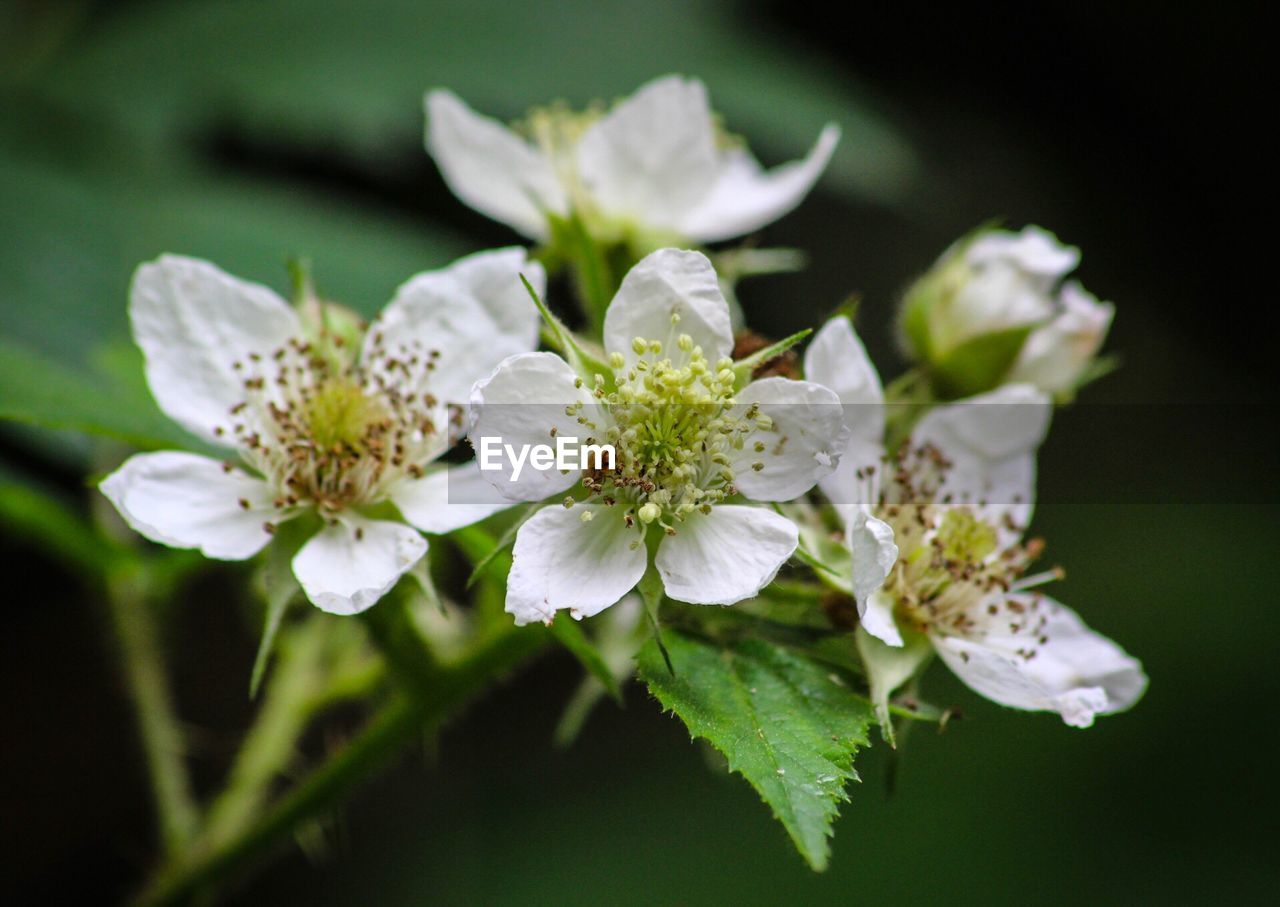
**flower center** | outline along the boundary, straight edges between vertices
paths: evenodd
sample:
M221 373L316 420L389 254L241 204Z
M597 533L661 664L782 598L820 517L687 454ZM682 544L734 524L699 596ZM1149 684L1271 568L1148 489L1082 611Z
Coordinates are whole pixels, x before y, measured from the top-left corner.
M552 165L561 184L569 194L573 209L585 217L595 218L594 209L580 175L577 162L577 146L586 130L602 116L603 105L596 103L581 111L575 111L562 101L549 106L531 108L525 118L514 123L513 129L526 137L539 148Z
M588 472L582 484L607 504L626 501L628 525L658 522L668 533L675 533L675 524L695 512L709 513L713 504L736 495L731 453L745 449L748 435L758 429L771 429L771 420L754 405L745 407L735 404L733 360L724 358L712 364L688 334L675 334L680 317L673 314L671 334L666 341L639 337L633 340L634 359L629 365L622 354L614 351L609 359L615 375L615 390L607 392L599 385L594 394L606 406L612 422L603 432L603 439L615 447L616 462L614 470ZM763 441L754 445L763 454ZM763 469L762 462L752 468Z
M278 496L274 506L282 511L301 506L315 506L326 519L347 508L383 501L390 484L405 477L422 477L424 465L448 448L448 411L423 390L439 354L419 349L417 344L388 349L377 334L359 362L350 351L351 341L322 330L312 339L292 339L268 356L252 354L232 366L244 376L245 399L230 409L230 432L244 460L273 484ZM227 432L215 427L215 435Z
M342 377L329 380L320 385L305 403L305 422L311 438L319 449L356 454L367 453L376 442L376 437L385 426L387 418L386 408L379 399L365 395L364 390L348 378Z
M956 503L941 491L941 483L951 465L934 447L905 448L894 462L876 507L876 516L892 525L901 554L883 588L893 597L897 619L919 631L974 637L1006 635L1019 639L1014 651L1028 660L1043 641L1044 618L1037 598L1010 596L1063 576L1059 568L1031 576L1024 575L1043 550L1043 540L1037 539L1000 546L1000 530L970 505ZM1011 524L1002 528L1020 530Z

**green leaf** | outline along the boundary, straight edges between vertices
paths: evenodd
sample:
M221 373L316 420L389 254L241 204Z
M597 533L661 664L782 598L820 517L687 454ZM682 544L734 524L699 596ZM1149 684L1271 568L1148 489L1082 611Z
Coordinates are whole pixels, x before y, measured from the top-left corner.
M35 486L30 480L10 472L0 464L0 526L4 526L6 535L41 548L60 559L64 563L94 578L129 555L127 551L95 530L84 516L75 512L70 503L56 497L54 493Z
M272 147L327 148L368 172L403 168L402 153L421 146L423 89L447 85L480 111L503 118L520 116L528 107L564 98L574 105L618 98L666 71L702 77L729 128L750 138L768 166L804 153L828 119L845 129L829 168L829 189L855 199L873 199L899 206L913 202L921 167L912 147L837 57L819 53L741 15L721 0L659 0L626 8L626 42L600 40L618 29L617 7L588 0L565 0L552 15L542 3L506 4L497 16L490 5L460 0L376 0L353 5L332 0L243 0L213 4L129 4L83 30L27 85L44 107L117 125L143 146L169 152L217 129Z
M720 646L667 629L666 643L676 673L669 673L654 643L647 644L638 655L640 675L663 707L679 716L694 737L703 737L727 757L730 769L743 775L772 809L811 868L820 871L828 866L830 830L840 802L847 800L845 783L858 777L852 766L855 751L868 743L867 730L875 718L868 702L848 689L838 675L783 648L750 637Z
M50 429L69 429L91 434L113 437L141 447L201 447L200 443L164 417L147 394L139 395L136 387L127 387L106 374L90 375L59 365L16 344L0 338L0 420L11 420Z
M572 654L588 672L603 684L608 693L620 704L623 700L620 685L594 644L587 637L578 623L566 615L559 615L550 625L549 629L552 636Z

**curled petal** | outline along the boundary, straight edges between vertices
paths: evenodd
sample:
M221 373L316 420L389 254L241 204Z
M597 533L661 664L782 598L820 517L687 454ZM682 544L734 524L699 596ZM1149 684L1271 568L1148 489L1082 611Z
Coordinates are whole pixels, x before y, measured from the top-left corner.
M998 703L1017 709L1056 711L1069 726L1089 727L1096 715L1114 713L1131 707L1144 693L1148 681L1140 663L1111 640L1090 630L1075 612L1054 601L1040 597L1036 609L1048 619L1038 631L1043 641L1029 640L1017 634L990 633L980 638L970 639L935 635L932 639L939 654L957 676L978 693ZM1032 597L1024 595L1011 597L1031 613Z
M899 551L894 539L894 532L890 525L870 515L867 507L856 507L847 522L846 539L852 558L852 590L864 623L871 617L872 627L868 627L869 631L890 645L901 645L901 638L895 643L892 635L897 633L893 623L891 603L887 615L887 626L878 633L877 629L886 623L880 614L873 615L869 600L877 598L875 594L880 590L897 560ZM877 601L877 607L884 609L884 601Z
M1102 346L1114 316L1114 306L1110 303L1100 302L1073 280L1065 284L1059 297L1062 309L1052 321L1030 333L1005 381L1030 383L1051 394L1070 392L1081 378L1083 372Z
M1049 285L1075 268L1080 260L1079 248L1063 245L1052 233L1031 224L1018 233L1001 230L987 232L971 243L966 251L966 258L971 264L984 265L996 262L1007 262L1026 274L1042 278Z
M691 239L704 243L716 242L753 232L792 211L810 191L827 166L840 137L840 130L835 124L827 124L806 158L765 171L749 152L738 148L726 154L720 173L711 189L680 222L679 231Z
M476 210L511 227L524 235L540 241L548 238L548 214L563 215L568 211L568 202L551 162L537 149L496 120L479 115L448 90L435 90L428 93L425 100L427 123L426 145L453 193Z
M879 377L849 319L842 316L830 320L817 334L805 352L804 371L806 379L829 388L837 394L843 406L844 421L849 431L849 439L836 470L819 481L821 489L830 501L838 505L857 505L873 503L877 497L881 462L883 458L883 439L885 420L883 392ZM837 506L837 511L844 515L847 508Z

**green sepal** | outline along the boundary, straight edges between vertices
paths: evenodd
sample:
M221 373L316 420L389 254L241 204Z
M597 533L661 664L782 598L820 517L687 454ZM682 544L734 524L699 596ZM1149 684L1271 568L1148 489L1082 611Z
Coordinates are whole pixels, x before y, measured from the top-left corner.
M982 335L963 342L931 367L930 374L936 391L943 397L953 399L975 395L999 386L1015 361L1034 325L1027 325Z
M924 634L905 629L900 630L905 644L900 647L890 646L868 633L859 625L855 634L857 650L865 667L876 717L883 737L890 746L896 746L889 699L893 692L919 673L933 654L932 645Z
M757 351L750 355L734 363L735 385L739 389L751 381L755 370L785 353L813 332L811 328L806 328Z
M541 501L536 501L528 504L521 510L517 519L505 528L502 534L494 545L475 562L474 566L465 583L465 589L470 590L499 555L512 546L520 528L534 513L545 504ZM507 568L499 571L505 576Z
M548 307L527 279L521 274L520 279L542 318L544 325L542 333L544 341L562 355L577 374L583 378L589 388L594 386L594 379L597 374L603 376L607 388L613 383L613 372L605 361L603 352L589 348L588 343L575 335Z
M255 577L255 587L265 606L263 634L256 653L249 684L249 699L255 699L269 664L286 612L301 590L292 570L292 559L311 535L315 520L302 517L279 525Z

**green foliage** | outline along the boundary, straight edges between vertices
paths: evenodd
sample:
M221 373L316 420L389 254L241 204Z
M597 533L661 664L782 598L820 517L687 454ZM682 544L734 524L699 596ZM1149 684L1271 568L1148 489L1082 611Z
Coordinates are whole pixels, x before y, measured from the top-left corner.
M326 0L236 0L214 4L143 4L119 10L81 34L56 68L31 73L43 104L120 123L139 144L157 148L222 126L250 140L313 150L322 143L366 170L399 167L398 150L421 146L421 96L426 87L449 86L480 110L511 118L560 97L576 105L627 95L643 82L670 71L704 78L729 126L764 147L768 160L790 159L804 150L827 119L837 119L847 133L831 164L829 185L854 197L900 205L914 186L919 162L900 134L864 99L838 60L798 50L782 37L757 28L725 0L660 0L642 5L577 0L496 5L455 0L375 0L357 5ZM623 21L627 53L618 52Z
M84 374L61 366L16 344L0 338L0 419L25 423L48 429L70 429L90 434L113 437L141 447L192 447L200 444L163 416L149 396L106 374Z
M874 719L870 704L828 669L780 647L758 639L743 639L718 645L668 628L663 636L674 675L652 640L638 654L640 675L663 706L681 718L693 736L705 738L727 757L730 769L743 775L772 809L801 854L816 871L826 868L831 827L849 780L858 778L852 764L855 751L868 743L867 730Z

